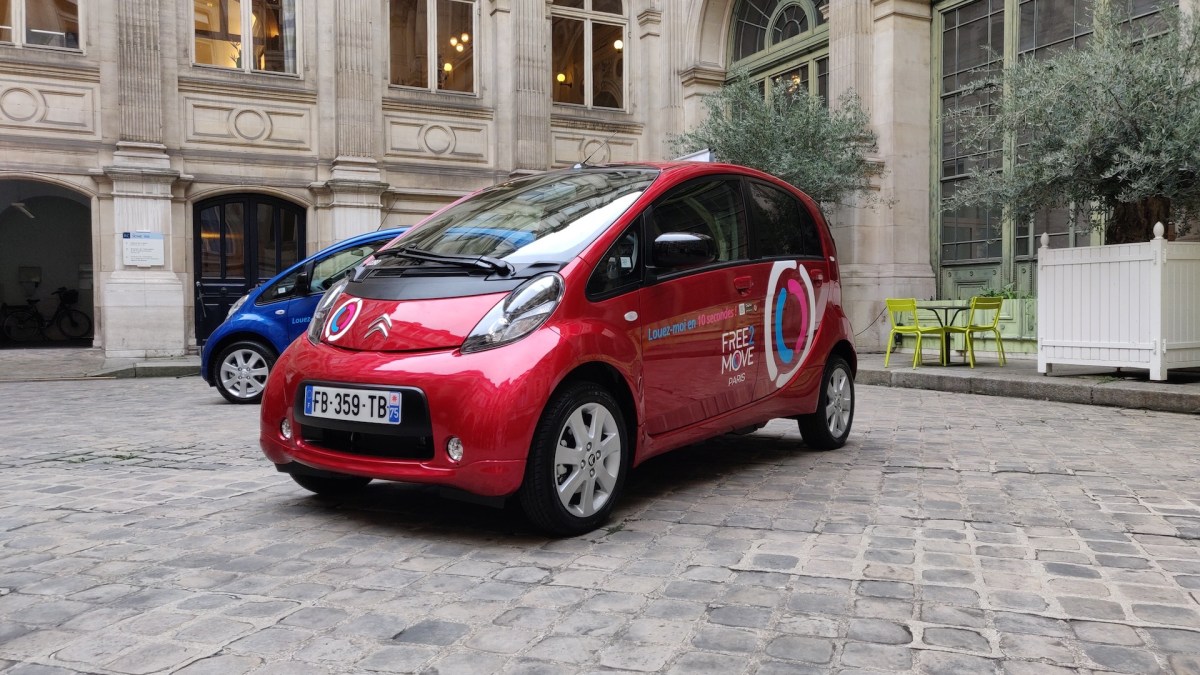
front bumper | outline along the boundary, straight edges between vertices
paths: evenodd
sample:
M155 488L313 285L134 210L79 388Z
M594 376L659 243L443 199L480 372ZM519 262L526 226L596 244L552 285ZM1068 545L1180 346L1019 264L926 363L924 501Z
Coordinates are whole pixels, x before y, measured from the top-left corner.
M501 496L515 493L523 480L526 457L538 419L555 383L545 364L555 347L555 333L540 330L524 340L496 350L464 355L455 350L414 353L355 352L298 339L278 360L269 378L261 409L260 444L266 457L287 472L292 462L321 471L458 488L481 496ZM401 427L387 428L377 424L334 421L304 417L301 391L309 383L346 387L401 389L406 394ZM450 437L460 438L465 450L462 460L454 463L445 452ZM280 426L285 418L292 425L291 439L283 437Z

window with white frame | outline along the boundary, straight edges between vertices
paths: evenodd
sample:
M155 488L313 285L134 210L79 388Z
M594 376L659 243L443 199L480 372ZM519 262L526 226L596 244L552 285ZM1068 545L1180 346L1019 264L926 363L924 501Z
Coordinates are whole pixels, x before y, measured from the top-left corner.
M553 0L552 13L552 100L556 103L579 105L591 108L625 109L625 70L624 51L627 32L624 0Z
M296 0L194 0L194 64L248 71L297 74L296 19Z
M76 50L80 49L79 28L79 9L77 0L0 0L0 42L24 46L58 48Z
M476 45L476 9L474 0L390 0L389 32L390 36L390 81L393 85L446 92L474 93L476 88L475 66L473 56Z

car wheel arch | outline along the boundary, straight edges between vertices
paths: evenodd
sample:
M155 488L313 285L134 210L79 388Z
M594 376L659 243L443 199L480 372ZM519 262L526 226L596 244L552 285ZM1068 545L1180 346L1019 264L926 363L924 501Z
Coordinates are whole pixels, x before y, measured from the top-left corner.
M611 364L601 361L592 361L577 365L561 379L547 398L546 405L552 400L558 392L574 383L582 381L592 382L605 388L617 401L625 421L630 447L631 467L638 463L638 450L640 446L638 434L639 422L641 418L639 407L629 384L621 372Z
M836 355L842 357L848 364L851 370L851 374L855 377L857 376L857 369L858 365L857 354L854 348L847 340L843 339L836 343L830 351L830 355Z

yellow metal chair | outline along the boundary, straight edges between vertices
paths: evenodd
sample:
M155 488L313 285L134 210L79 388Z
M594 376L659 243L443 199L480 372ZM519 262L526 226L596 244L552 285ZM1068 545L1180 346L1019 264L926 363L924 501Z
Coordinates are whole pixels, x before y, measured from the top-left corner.
M936 326L922 325L917 312L918 309L914 298L900 299L888 298L886 302L889 318L892 328L888 337L885 355L885 369L889 365L890 355L896 335L916 335L916 343L912 368L916 368L922 359L922 350L921 345L923 336L929 335L938 337L941 342L947 339L947 328L940 325ZM941 354L945 352L939 343L939 360L942 360ZM911 316L911 324L904 322L906 316ZM941 365L946 365L943 360Z
M971 299L967 325L963 326L948 326L948 333L960 333L964 335L967 354L971 368L975 367L975 360L973 346L973 333L994 333L1000 365L1006 365L1006 357L1000 332L998 326L1003 299L999 297L990 297L976 296ZM983 317L990 313L990 318Z

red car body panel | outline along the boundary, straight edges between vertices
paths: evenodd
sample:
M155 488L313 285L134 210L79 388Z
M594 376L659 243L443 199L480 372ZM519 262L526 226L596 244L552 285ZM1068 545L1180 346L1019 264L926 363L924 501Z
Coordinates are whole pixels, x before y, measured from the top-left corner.
M566 292L548 322L525 337L498 348L468 354L459 350L467 334L507 293L412 301L361 299L352 327L335 340L314 345L303 335L282 354L272 370L262 402L260 443L267 458L281 466L294 462L322 471L453 487L488 497L514 494L525 478L525 462L539 420L555 389L581 369L601 367L625 387L633 409L634 465L668 450L778 418L812 413L817 407L820 384L828 355L841 348L855 368L850 325L840 306L839 278L833 241L815 202L771 176L739 167L690 163L661 166L662 174L620 218L560 271ZM636 290L595 302L583 291L593 268L633 221L665 191L692 178L724 174L753 177L777 186L801 200L818 224L826 256L790 262L770 259L743 261L687 274L684 282L649 283ZM300 432L286 439L280 428L285 419L296 429L297 396L306 382L340 383L344 386L410 387L423 392L428 409L432 454L428 458L400 459L339 452L305 440ZM811 331L777 311L775 327L766 323L777 302L765 294L772 285L809 289ZM370 323L385 315L392 321L387 339L365 335ZM462 461L451 461L445 449L451 436L463 441ZM807 335L802 354L799 339L781 346L777 336ZM333 306L355 299L350 293Z

